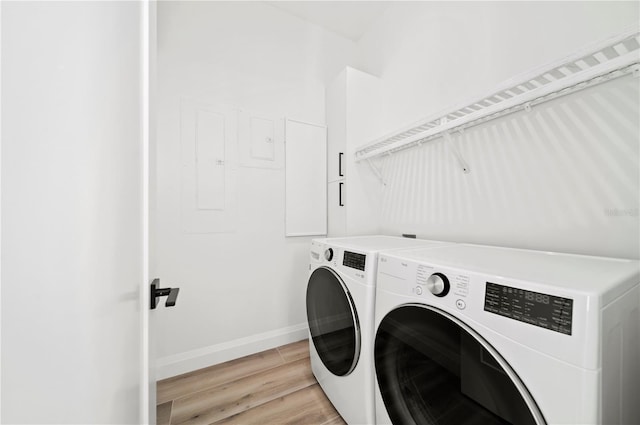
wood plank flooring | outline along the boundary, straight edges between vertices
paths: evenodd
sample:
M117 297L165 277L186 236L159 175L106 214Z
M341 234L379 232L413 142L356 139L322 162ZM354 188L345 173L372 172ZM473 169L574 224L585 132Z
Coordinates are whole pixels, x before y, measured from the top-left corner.
M157 382L157 424L162 425L259 424L263 425L288 424L346 425L327 398L313 376L310 366L308 340L301 341Z

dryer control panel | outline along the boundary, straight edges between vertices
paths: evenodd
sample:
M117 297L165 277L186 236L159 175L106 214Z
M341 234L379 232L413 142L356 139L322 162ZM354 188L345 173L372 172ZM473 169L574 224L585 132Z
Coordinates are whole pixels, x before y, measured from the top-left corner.
M494 283L486 282L484 310L496 314L568 335L572 334L572 320L573 300L546 294L515 288Z
M359 270L365 271L366 255L348 251L344 251L343 264L345 266Z

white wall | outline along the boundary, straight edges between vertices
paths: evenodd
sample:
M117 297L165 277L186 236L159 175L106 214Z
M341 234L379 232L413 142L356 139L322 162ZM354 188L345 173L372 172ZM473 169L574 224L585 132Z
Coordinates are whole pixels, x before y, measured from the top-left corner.
M305 337L306 323L304 296L306 288L309 238L284 238L284 169L251 168L234 165L237 212L234 231L225 233L189 234L183 233L180 212L180 98L186 98L239 107L272 115L324 124L324 82L342 69L354 54L353 43L263 3L225 2L160 2L158 8L159 65L158 72L159 95L157 165L158 204L157 271L164 285L181 287L177 307L157 311L159 378L175 374Z
M638 258L640 254L638 243L638 156L639 152L638 79L629 78L536 108L532 113L513 115L475 129L454 140L473 171L465 176L441 139L418 149L407 150L378 162L388 183L383 189L381 227L385 233L416 233L422 237L531 248ZM392 4L357 45L362 69L381 75L383 95L380 102L385 120L385 133L488 90L494 85L528 69L559 58L584 45L621 31L638 21L638 2L426 2Z

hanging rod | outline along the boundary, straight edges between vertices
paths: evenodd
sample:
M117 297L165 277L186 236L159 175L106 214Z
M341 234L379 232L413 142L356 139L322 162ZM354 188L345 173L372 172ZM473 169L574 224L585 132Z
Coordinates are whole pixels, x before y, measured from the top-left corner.
M531 106L631 73L640 74L640 31L636 28L590 45L558 61L540 67L504 82L489 93L447 109L359 147L355 152L356 162L388 154L420 144L442 136L444 132L461 130L523 109L529 110Z

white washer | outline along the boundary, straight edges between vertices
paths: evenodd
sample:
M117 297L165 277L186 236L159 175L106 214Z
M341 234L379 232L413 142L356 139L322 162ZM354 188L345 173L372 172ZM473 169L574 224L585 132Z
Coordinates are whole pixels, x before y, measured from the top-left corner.
M345 421L349 424L374 424L374 375L372 357L373 329L377 257L378 251L421 246L432 247L447 245L442 242L384 236L366 236L362 237L319 239L311 241L310 268L306 299L309 328L310 358L313 372L324 392Z
M376 334L374 342L376 418L378 424L546 424L640 424L640 261L459 244L431 250L405 250L379 254L375 320Z

